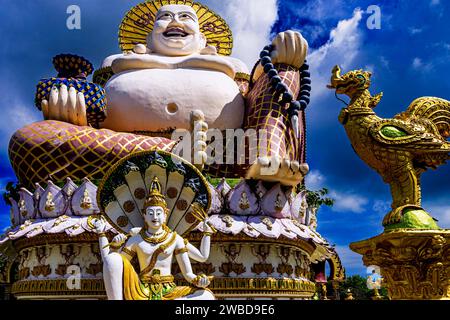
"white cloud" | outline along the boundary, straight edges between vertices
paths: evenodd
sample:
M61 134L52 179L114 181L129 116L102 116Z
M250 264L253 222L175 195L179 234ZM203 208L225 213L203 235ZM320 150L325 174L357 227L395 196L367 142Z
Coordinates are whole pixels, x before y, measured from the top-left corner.
M0 117L0 146L7 146L0 151L0 154L4 153L6 154L9 141L15 131L27 125L37 121L42 120L42 115L40 118L39 114L32 104L26 104L19 98L15 94L15 90L9 89L6 87L6 92L8 92L8 96L3 98L2 103L6 104L7 108L4 108Z
M439 41L432 44L433 50L440 50L444 49L446 51L450 52L450 43L448 42L443 41Z
M379 200L375 200L373 204L372 210L377 213L381 215L385 215L386 214L391 210L391 206L389 201Z
M340 0L307 0L297 6L293 5L294 1L291 1L290 9L293 16L297 16L301 19L310 20L310 19L318 22L326 20L331 18L340 17L348 13L348 6L344 1Z
M410 34L414 35L417 34L421 33L424 30L421 28L412 27L410 28L409 29Z
M421 59L417 57L415 58L414 59L412 64L413 68L417 69L423 66L423 63Z
M388 59L384 56L381 56L380 59L381 64L386 68L389 68L390 64Z
M352 18L340 21L335 29L330 32L330 38L326 44L311 53L308 59L311 67L311 72L314 83L314 89L312 92L313 99L316 100L321 96L328 92L326 86L329 82L331 75L331 71L335 64L339 64L344 70L348 69L358 55L362 41L362 33L358 28L360 22L362 18L363 11L356 9Z
M433 64L432 62L426 63L424 63L422 59L418 57L415 57L412 62L412 68L423 72L424 71L428 72L429 71L433 68Z
M334 190L330 192L331 199L332 197L335 201L332 210L336 212L345 212L360 213L366 210L365 206L368 204L369 200L363 196L353 193L345 193L334 191Z
M343 265L346 270L347 275L356 274L361 274L365 268L363 264L362 257L362 256L352 251L349 247L340 245L337 245L335 248L341 260Z
M324 186L325 178L319 170L312 170L306 177L306 185L309 190L318 190L325 187Z
M270 35L272 27L276 21L278 16L277 0L229 0L222 3L222 9L217 11L223 13L223 16L232 29L234 41L233 56L240 59L245 62L250 69L252 68L259 58L259 53L265 46L271 43Z
M365 197L357 194L353 192L342 192L338 191L331 187L330 186L328 198L329 197L335 200L332 210L336 212L344 212L360 213L366 210L366 206L370 201ZM306 185L309 190L318 190L322 188L327 187L326 182L326 177L318 170L312 170L306 177Z
M375 73L375 66L371 64L369 65L367 65L363 67L363 69L372 73Z
M438 225L442 228L450 228L450 205L441 205L430 203L424 203L423 207L435 218L438 220Z
M440 4L440 0L431 0L430 5L432 6L439 5Z

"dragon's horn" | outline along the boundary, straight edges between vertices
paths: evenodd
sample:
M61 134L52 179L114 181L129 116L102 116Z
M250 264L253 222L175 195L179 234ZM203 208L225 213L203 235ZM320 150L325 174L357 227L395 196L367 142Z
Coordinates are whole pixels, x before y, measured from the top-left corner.
M330 88L336 88L337 82L340 80L342 80L341 74L341 70L339 66L337 65L333 68L332 72L331 83L332 84L327 86Z
M332 73L332 81L335 80L341 79L341 68L337 65L333 68Z

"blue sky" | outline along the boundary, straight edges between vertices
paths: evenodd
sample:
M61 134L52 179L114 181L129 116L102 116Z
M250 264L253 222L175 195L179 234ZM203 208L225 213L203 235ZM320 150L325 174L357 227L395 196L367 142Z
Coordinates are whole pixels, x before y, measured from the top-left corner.
M336 100L333 93L325 88L333 66L338 63L345 69L364 68L374 71L372 93L383 91L385 96L376 110L380 116L389 117L404 110L417 97L430 95L450 99L450 82L447 77L450 72L450 4L443 0L382 0L378 1L296 0L211 0L203 2L222 15L229 23L234 33L235 43L234 56L240 58L252 67L262 47L278 32L289 29L299 30L310 43L311 50L309 58L312 68L313 86L312 101L308 111L308 161L312 171L308 178L309 188L328 187L336 201L334 208L323 208L319 214L319 232L335 244L342 258L348 274L366 274L360 257L348 249L349 243L377 235L382 231L380 220L389 209L390 197L387 185L354 154L343 129L337 119L342 103ZM0 72L0 86L3 90L0 96L1 115L0 120L0 190L9 182L15 179L7 155L8 140L15 130L42 117L33 104L35 86L40 78L55 75L50 58L59 53L75 53L87 57L98 67L104 57L118 52L117 37L118 26L125 12L140 1L110 0L33 0L3 0L0 15ZM423 177L423 190L424 206L439 220L442 227L450 228L450 188L449 184L450 166L443 166L435 172L427 172ZM71 3L81 7L81 30L71 31L66 28L66 9ZM366 11L370 4L381 7L381 30L370 30L365 23L370 15ZM9 224L9 209L2 203L0 207L0 230Z

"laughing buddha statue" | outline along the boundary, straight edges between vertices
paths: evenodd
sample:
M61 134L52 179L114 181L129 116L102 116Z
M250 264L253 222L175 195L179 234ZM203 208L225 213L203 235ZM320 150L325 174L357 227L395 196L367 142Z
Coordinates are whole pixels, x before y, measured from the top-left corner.
M207 275L194 275L189 257L199 261L206 261L209 256L211 235L214 231L204 222L205 233L198 250L166 225L168 210L165 198L161 192L161 186L156 177L151 185L149 194L145 202L143 211L144 227L138 232L128 238L122 234L117 235L110 244L105 234L106 223L104 218L96 218L92 223L99 235L99 241L103 262L103 273L108 300L215 300L214 296L208 288L211 280ZM191 285L187 286L177 286L171 273L172 263L174 256L179 266L183 277ZM140 273L137 273L132 264L134 257L138 260ZM111 248L119 248L115 253Z
M124 53L107 57L103 62L102 70L109 69L113 73L104 85L107 103L107 117L98 127L87 125L84 95L77 92L76 88L63 85L53 87L47 100L42 101L42 108L45 120L19 130L12 138L10 146L10 160L22 185L29 186L52 179L60 182L68 177L78 181L86 177L94 180L101 179L110 166L119 159L130 153L155 148L171 152L178 142L171 139L172 132L176 129L192 130L195 122L203 133L208 129L246 129L266 130L269 143L267 154L259 157L252 163L229 165L208 163L204 171L213 176L234 178L242 177L272 181L294 186L301 182L308 169L305 159L305 141L304 110L300 111L298 123L291 122L286 110L289 105L280 101L271 88L271 80L259 62L251 73L243 62L230 56L232 44L231 32L223 19L203 5L186 0L184 4L173 5L163 0L152 0L139 5L128 13L121 26L120 41ZM307 42L298 32L287 31L278 34L272 42L271 63L278 72L279 79L294 98L300 95L300 69L304 64L308 48ZM268 167L273 156L279 157L279 170L272 176L260 175L258 168ZM204 165L206 161L206 141L199 141L204 148L198 154ZM30 150L33 160L23 158L18 150L23 149ZM206 134L199 134L200 140L206 140ZM40 163L38 170L33 167ZM38 135L39 139L29 138Z

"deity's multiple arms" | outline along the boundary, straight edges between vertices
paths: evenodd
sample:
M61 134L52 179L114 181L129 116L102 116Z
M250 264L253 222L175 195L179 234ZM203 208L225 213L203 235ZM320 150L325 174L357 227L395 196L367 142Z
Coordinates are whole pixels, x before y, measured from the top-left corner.
M188 250L189 258L195 261L200 262L202 263L207 261L209 257L210 253L211 243L211 236L214 232L214 231L209 225L206 221L204 222L203 223L203 233L204 235L201 241L200 245L200 249L197 249L195 246L188 242L186 246Z
M184 238L178 237L176 244L175 253L177 262L184 277L189 283L191 283L197 287L201 288L205 288L209 286L210 282L207 276L203 275L195 275L193 272L191 263L189 259L190 255L183 239Z

